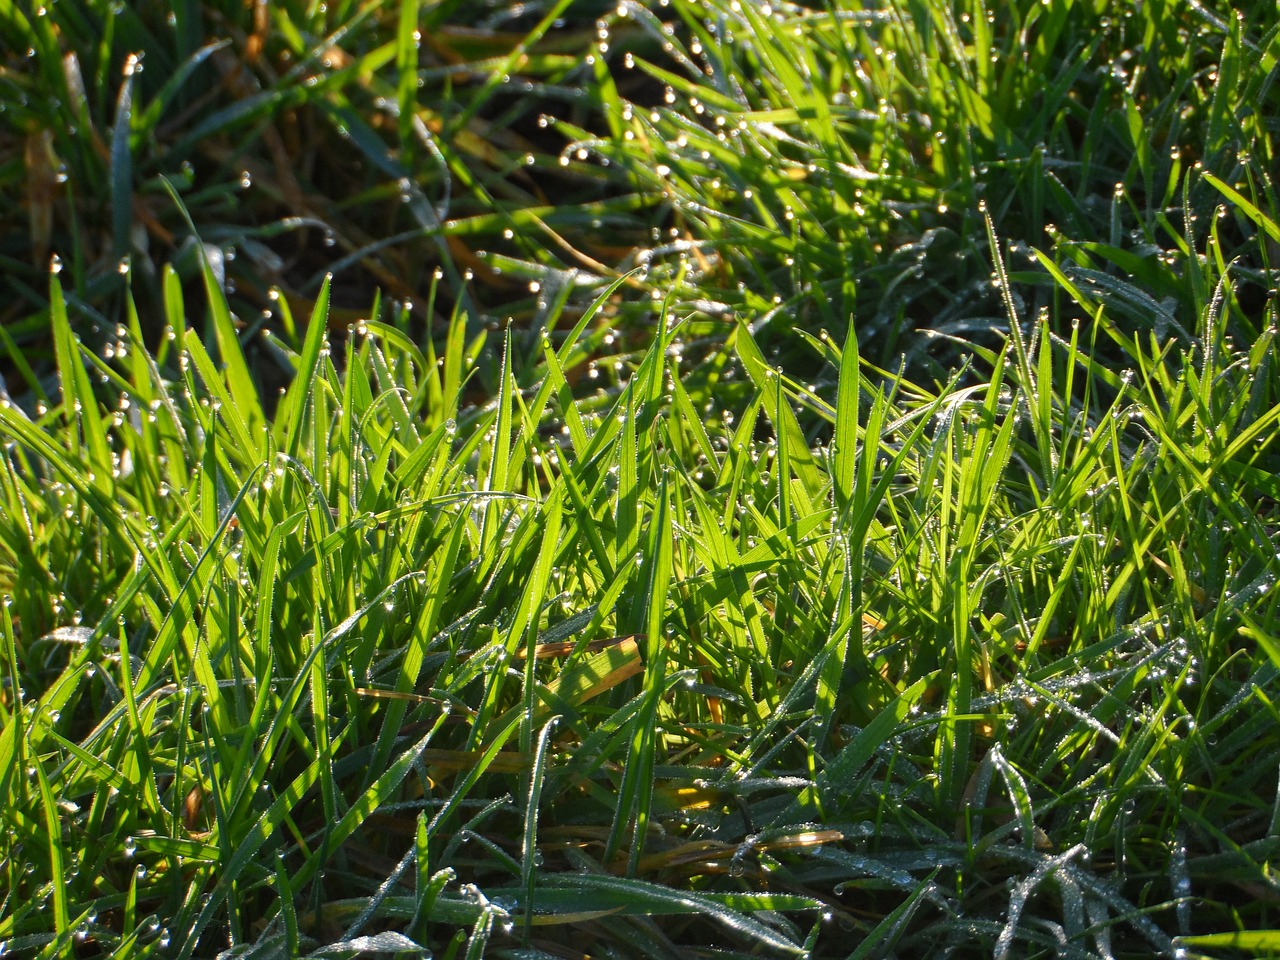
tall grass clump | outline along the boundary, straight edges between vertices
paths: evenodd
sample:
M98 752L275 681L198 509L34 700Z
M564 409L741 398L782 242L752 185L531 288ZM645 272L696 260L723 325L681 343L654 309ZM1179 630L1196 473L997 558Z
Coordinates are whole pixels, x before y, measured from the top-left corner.
M764 5L684 0L663 4L187 4L171 11L61 0L34 12L0 5L0 30L26 44L0 73L10 186L1 199L29 225L6 240L17 292L0 332L0 948L35 957L556 956L1253 956L1280 950L1273 868L1280 838L1280 446L1271 111L1279 30L1256 10L1097 3ZM333 231L336 261L305 241L282 271L246 267L311 229ZM228 202L247 164L253 201ZM287 170L316 216L298 213Z
M505 365L498 397L482 409L457 404L476 351L456 319L439 355L423 354L391 324L365 320L334 353L320 301L274 419L265 417L211 272L221 366L213 362L173 296L169 355L154 358L129 330L130 349L100 360L71 336L58 276L50 278L62 392L46 410L0 409L5 444L0 573L4 594L4 942L35 953L290 955L326 943L332 951L582 946L653 956L707 943L827 956L862 947L926 952L942 938L1005 956L1062 945L1092 955L1172 950L1173 937L1265 923L1266 861L1275 830L1276 563L1276 382L1270 333L1245 352L1222 338L1232 280L1221 276L1189 350L1148 336L1127 342L1134 373L1118 379L1088 357L1108 318L1065 341L1041 326L1003 351L978 354L968 380L931 389L860 365L855 341L816 340L840 383L835 408L767 366L744 324L725 347L759 382L734 430L705 429L676 360L671 321L603 416L575 403L563 371L584 359L580 324L558 347L545 340L537 377L520 385ZM830 445L807 447L796 409L830 421Z

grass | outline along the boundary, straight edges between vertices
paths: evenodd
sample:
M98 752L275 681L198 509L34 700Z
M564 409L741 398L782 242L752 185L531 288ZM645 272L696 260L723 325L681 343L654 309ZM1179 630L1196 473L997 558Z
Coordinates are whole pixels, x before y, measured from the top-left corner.
M169 24L153 9L61 0L37 16L0 4L0 27L15 52L0 73L7 306L0 401L0 660L0 946L19 955L245 957L393 953L449 956L1256 956L1280 950L1272 863L1280 843L1279 376L1275 366L1274 74L1279 33L1263 9L1051 3L798 7L673 0L668 6L354 4L178 5Z

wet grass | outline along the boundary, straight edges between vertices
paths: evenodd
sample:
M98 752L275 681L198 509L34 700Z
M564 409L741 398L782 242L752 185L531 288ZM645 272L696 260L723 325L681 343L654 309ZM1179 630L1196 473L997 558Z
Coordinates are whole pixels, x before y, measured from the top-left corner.
M120 7L60 0L37 12L2 7L0 184L6 281L0 426L0 661L0 946L19 955L245 957L389 953L508 957L1267 956L1280 946L1272 862L1280 845L1279 378L1275 365L1274 16L1216 5L1021 3L812 8L739 4L218 4Z

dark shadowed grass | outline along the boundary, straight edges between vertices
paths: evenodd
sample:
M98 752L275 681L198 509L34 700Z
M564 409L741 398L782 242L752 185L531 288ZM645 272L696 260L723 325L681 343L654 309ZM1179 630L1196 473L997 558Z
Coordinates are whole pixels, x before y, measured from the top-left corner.
M44 274L51 253L64 260L74 323L99 350L125 319L125 259L150 343L158 336L163 262L199 287L198 248L160 178L177 186L242 323L261 325L273 285L305 316L327 272L339 330L366 309L376 289L404 304L415 335L442 328L455 301L466 307L471 327L539 329L559 297L576 316L611 279L635 266L618 308L643 331L625 344L639 350L650 333L652 300L674 291L679 315L693 315L686 340L718 339L731 312L750 317L767 353L800 377L805 363L788 330L826 328L839 338L853 315L867 356L883 365L904 353L936 379L958 361L946 337L981 341L1007 321L992 287L979 202L984 200L1008 254L1024 316L1048 306L1056 334L1065 335L1074 312L1035 266L1031 249L1072 244L1071 270L1131 323L1150 325L1153 309L1109 290L1087 270L1131 279L1158 304L1173 287L1192 218L1208 217L1222 198L1199 168L1269 204L1275 30L1265 6L1048 3L934 5L900 0L874 7L700 3L356 4L108 4L92 0L59 0L36 13L10 6L0 20L9 53L0 80L0 196L6 229L0 245L12 294L0 319L29 356L43 358L49 329ZM254 348L248 359L264 380L288 379L287 365ZM1233 230L1229 255L1256 272L1268 263ZM486 387L496 385L497 356L483 363ZM6 377L25 377L6 345Z
M511 317L536 328L548 310L529 289L533 282L553 300L563 292L580 312L609 279L615 251L645 242L650 218L607 171L560 154L565 140L538 119L546 111L586 124L593 111L588 53L594 49L594 18L569 4L526 5L529 16L505 19L506 4L106 3L99 0L61 0L0 10L3 66L0 72L0 247L7 293L0 319L8 335L0 349L15 390L40 390L6 342L13 338L40 373L50 345L46 274L51 255L62 262L73 324L99 350L127 320L127 288L136 300L149 344L159 336L165 262L193 291L199 287L201 253L210 259L242 324L268 323L273 288L302 316L310 313L323 278L331 273L335 329L342 329L368 307L376 289L403 304L416 335L446 322L454 302L465 305L473 331ZM247 359L264 382L279 382L291 373L271 352L251 345ZM197 230L193 236L165 184L174 186Z
M1280 235L1270 175L1275 29L1217 6L1018 4L988 18L982 7L895 3L872 9L677 3L669 5L180 5L171 24L143 3L88 21L98 5L61 0L36 19L7 7L2 26L49 45L0 76L31 158L80 157L61 190L101 180L97 209L51 193L57 269L19 265L0 409L0 820L0 945L23 956L273 957L375 953L446 956L1246 956L1275 952L1280 672L1275 247ZM286 217L282 167L252 173L243 203L226 203L235 174L278 134L336 249L302 249L283 274L254 274L257 218ZM66 81L74 48L103 148L34 93ZM226 35L252 91L236 93L200 41ZM151 43L143 72L121 81L111 57Z

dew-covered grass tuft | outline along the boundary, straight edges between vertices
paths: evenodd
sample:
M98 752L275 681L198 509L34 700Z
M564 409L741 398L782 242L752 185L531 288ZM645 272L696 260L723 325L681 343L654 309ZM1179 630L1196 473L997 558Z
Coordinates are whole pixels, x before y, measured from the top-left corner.
M0 320L0 953L41 957L510 957L1263 956L1277 949L1273 863L1280 851L1280 376L1276 369L1275 27L1264 6L1044 2L769 5L742 2L113 4L60 0L0 10L0 262L10 289Z

